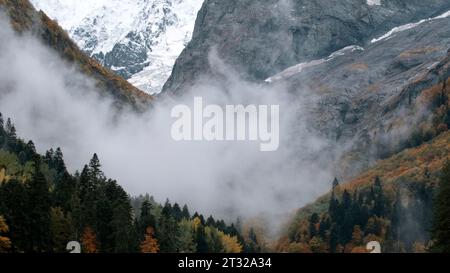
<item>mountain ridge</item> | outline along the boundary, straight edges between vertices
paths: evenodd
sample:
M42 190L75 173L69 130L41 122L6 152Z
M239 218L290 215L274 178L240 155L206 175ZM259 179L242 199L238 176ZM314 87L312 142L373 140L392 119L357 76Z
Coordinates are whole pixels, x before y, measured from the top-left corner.
M105 94L111 95L114 99L115 103L119 108L127 105L131 106L140 111L148 107L153 100L151 96L138 89L123 79L84 54L70 38L66 32L54 21L49 18L45 13L36 11L31 3L27 0L0 0L0 8L5 10L9 15L13 28L19 33L28 31L39 38L45 44L52 48L67 62L76 64L83 73L96 80L98 89Z
M366 1L360 0L341 1L336 5L330 6L328 1L317 0L313 1L284 1L272 0L263 2L250 0L242 1L228 1L206 0L202 6L195 25L193 37L191 41L176 61L172 74L162 90L172 93L177 93L193 84L197 80L199 75L213 77L205 52L209 52L212 46L217 47L219 57L242 73L245 79L261 81L277 73L290 66L301 62L323 57L349 45L363 45L375 36L380 35L394 27L405 23L436 16L450 9L449 1L436 0L425 4L419 1L403 1L388 2L382 1L380 5L368 5Z
M152 94L160 92L172 69L173 63L190 39L192 34L195 18L203 0L145 0L107 1L99 0L91 1L81 4L77 1L43 0L31 0L37 8L44 10L51 17L59 21L73 39L85 53L94 58L101 64L128 80L134 85Z

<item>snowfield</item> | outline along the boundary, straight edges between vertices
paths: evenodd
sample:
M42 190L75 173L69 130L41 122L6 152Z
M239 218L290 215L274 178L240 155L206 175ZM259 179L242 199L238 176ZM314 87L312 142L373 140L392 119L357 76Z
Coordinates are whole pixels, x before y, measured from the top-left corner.
M143 67L131 71L129 81L138 87L150 93L158 93L170 75L174 62L191 38L197 14L204 0L91 0L87 1L71 0L30 0L37 9L41 9L64 28L75 42L88 54L95 57L105 66L117 72L127 69L127 65L116 65L117 59L137 54L127 62L131 66L139 64ZM115 48L122 45L121 51ZM110 57L106 54L114 52Z

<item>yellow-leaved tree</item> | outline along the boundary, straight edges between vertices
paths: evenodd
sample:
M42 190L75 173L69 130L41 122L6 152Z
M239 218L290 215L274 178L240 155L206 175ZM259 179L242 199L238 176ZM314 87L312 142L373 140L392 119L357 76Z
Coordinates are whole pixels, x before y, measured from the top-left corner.
M239 242L237 236L231 236L224 233L220 231L219 233L220 235L224 250L225 253L241 253L243 248L241 244Z

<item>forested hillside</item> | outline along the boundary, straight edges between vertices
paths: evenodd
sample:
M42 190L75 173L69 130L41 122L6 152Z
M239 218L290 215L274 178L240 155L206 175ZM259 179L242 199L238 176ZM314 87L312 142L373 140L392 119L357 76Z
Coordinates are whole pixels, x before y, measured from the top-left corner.
M40 39L46 45L52 48L65 60L70 64L75 64L82 73L95 80L98 88L104 95L112 96L115 102L118 107L127 106L132 106L139 110L147 109L149 104L154 98L133 86L125 80L108 69L103 67L99 63L82 52L63 29L59 26L57 22L50 19L46 14L41 11L37 12L28 0L0 0L0 11L6 12L10 19L13 29L19 33L31 33Z
M32 141L26 142L17 137L15 127L9 118L5 120L0 114L0 252L66 252L66 246L69 241L79 241L82 246L82 251L88 253L105 253L142 252L146 253L167 252L226 252L233 253L253 250L255 243L250 235L245 239L234 224L228 225L222 220L216 220L212 217L206 218L198 213L191 213L186 205L181 206L176 203L172 204L168 201L160 205L147 195L131 199L117 181L107 178L101 169L101 164L98 157L95 153L90 162L81 171L72 175L67 171L61 149L47 151L45 155L38 154Z
M416 148L408 149L390 158L380 161L373 167L351 181L342 184L336 179L331 183L332 187L330 193L320 198L315 202L299 210L285 229L285 235L278 241L277 250L284 252L366 252L366 244L371 241L377 241L381 243L383 252L427 252L435 250L437 243L433 244L436 236L446 230L446 224L441 221L441 225L436 227L439 217L448 219L448 192L441 193L450 182L450 178L448 174L450 147L450 132L445 132L435 139ZM436 201L441 207L434 205Z

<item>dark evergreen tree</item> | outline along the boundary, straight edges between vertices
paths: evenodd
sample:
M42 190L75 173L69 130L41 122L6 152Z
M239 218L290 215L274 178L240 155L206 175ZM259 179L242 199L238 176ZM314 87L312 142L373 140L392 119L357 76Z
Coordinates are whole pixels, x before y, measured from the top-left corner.
M97 218L96 211L97 203L96 201L99 196L97 191L98 185L97 181L92 179L89 167L86 165L80 175L79 180L79 189L80 209L81 227L83 231L86 225L90 226L90 227L95 229Z
M144 201L141 206L141 213L139 218L140 234L141 232L143 236L145 231L148 227L152 227L155 228L156 226L156 221L154 216L152 213L152 204L148 201L150 200L144 200Z
M209 249L208 246L208 244L206 240L206 236L205 229L203 225L199 225L195 231L194 239L197 246L197 252L200 253L207 253Z
M261 252L261 248L258 241L257 236L253 228L252 227L249 231L248 238L248 242L246 245L246 247L245 252L250 253L257 253Z
M213 215L210 215L206 221L206 225L208 226L215 227L216 225L215 219L211 216Z
M327 237L327 233L331 228L331 222L330 217L326 216L320 223L318 235L323 239L326 239Z
M229 233L229 231L228 231L230 227L228 227L224 221L225 220L221 220L215 221L213 217L211 215L212 220L211 221L213 224L217 229L226 233Z
M103 172L101 170L101 165L98 157L96 153L95 152L89 164L89 176L93 179L98 181L99 180L103 180L104 178Z
M72 207L71 201L77 193L76 181L69 173L65 171L61 176L62 177L55 182L54 189L51 194L53 207L58 207L62 208L66 212L72 212L73 208Z
M373 190L374 205L373 210L373 214L377 216L382 217L386 215L386 200L380 178L377 176L375 179Z
M51 223L50 214L51 203L49 190L49 186L44 175L42 173L40 168L41 164L40 160L38 158L35 162L34 178L28 183L28 197L30 217L30 227L32 231L31 241L32 247L32 251L41 252L47 252L52 250L51 243L52 238L49 232Z
M333 224L330 230L330 241L329 239L330 252L335 253L336 251L336 249L340 242L339 235L341 232L339 226L338 226L335 224Z
M59 174L65 174L63 173L67 172L66 167L64 162L62 150L58 147L55 152L53 160L53 164L52 168L54 168L57 172Z
M318 214L317 213L313 213L310 218L309 221L309 233L311 237L314 237L319 234L318 233L317 225L319 224L320 220L320 218Z
M5 130L8 137L11 138L15 139L17 137L16 132L16 131L15 127L10 118L8 118L6 124Z
M173 216L177 222L181 221L181 220L183 217L182 211L180 207L176 202L173 206L172 211Z
M132 234L132 221L130 212L131 206L124 202L118 202L114 207L112 224L113 230L112 234L114 245L114 252L119 253L127 253L132 252L137 250L137 245L135 246L133 245Z
M334 178L334 180L332 184L332 188L334 189L339 186L339 182L337 178Z
M191 216L190 215L189 209L188 209L187 205L184 205L182 211L182 215L184 219L190 219Z
M140 217L133 219L134 214L129 195L113 180L107 180L102 171L98 156L94 154L88 165L84 167L81 173L77 172L72 176L67 171L62 152L60 148L48 150L43 158L37 153L33 141L26 143L17 138L14 126L9 118L5 126L1 114L0 117L0 149L16 156L7 159L20 166L18 175L7 174L7 180L0 183L0 215L4 216L9 227L8 236L13 243L12 252L65 252L65 245L70 239L89 243L90 251L109 252L133 252L138 250L146 227L151 226L156 229L156 236L162 252L179 252L179 241L182 237L179 222L183 219L190 219L190 214L186 204L182 210L178 204L171 205L168 200L162 208L147 197L140 208L134 208L140 211ZM228 226L223 220L217 221L211 216L207 219L208 231L206 233L204 216L195 213L200 222L192 232L193 245L198 246L198 252L223 251L222 238L218 230L237 237L243 245L244 239L234 225ZM34 163L35 169L29 178L29 162ZM186 226L189 232L182 234L189 240L190 231L188 221ZM24 176L20 173L23 168L25 171ZM257 237L252 235L254 242Z
M169 201L167 200L162 210L160 219L156 234L160 247L160 251L168 253L174 253L178 251L177 239L179 231L178 229L178 225L175 219L172 214L172 209Z
M1 112L0 115L0 130L3 130L4 128L4 120Z
M33 231L30 223L31 219L29 208L30 205L27 191L24 184L14 179L0 185L0 214L4 216L7 220L10 231L10 237L13 244L13 252L33 252L32 243L32 235Z

